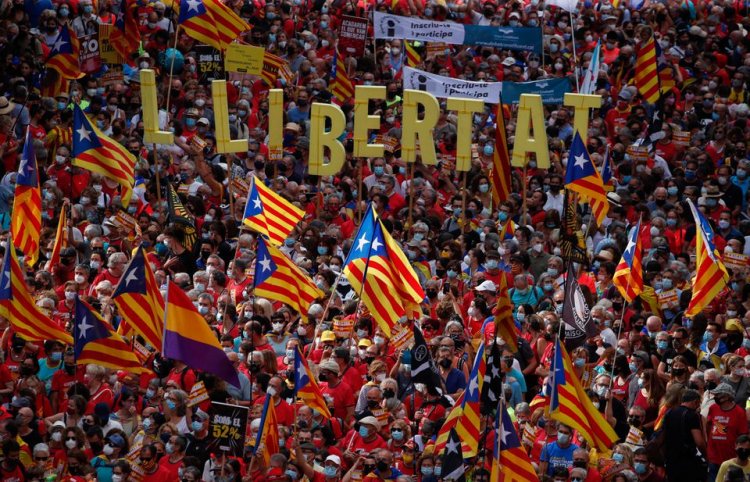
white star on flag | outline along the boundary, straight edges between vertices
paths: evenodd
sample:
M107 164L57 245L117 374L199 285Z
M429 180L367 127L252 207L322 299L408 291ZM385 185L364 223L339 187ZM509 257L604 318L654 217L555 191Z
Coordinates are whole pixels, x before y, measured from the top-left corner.
M458 453L458 449L461 445L455 441L455 440L451 438L447 443L446 446L447 452L445 453Z
M633 252L636 245L636 241L631 238L630 240L629 238L628 244L625 250L625 253L630 253L632 256L632 252Z
M86 338L87 331L92 328L93 328L93 325L91 325L87 324L87 319L85 316L78 326L80 333L80 334L79 338L84 339Z
M252 200L255 209L261 209L261 201L258 196Z
M76 131L79 135L79 140L82 141L85 139L91 142L91 138L90 135L92 131L87 130L85 126L81 124L81 127L77 130Z
M125 282L127 287L129 285L131 281L137 281L138 277L135 269L132 269L126 278Z
M377 237L372 241L372 249L376 251L382 246L383 246L383 242L382 244Z
M69 42L67 42L62 39L62 35L60 35L53 45L53 51L60 52L63 46L67 44Z
M370 241L366 239L366 234L362 233L364 234L358 239L358 242L357 251L362 251L366 245L370 243Z
M586 158L583 154L579 154L581 155L575 156L575 167L579 167L579 168L583 169L587 162Z
M263 258L263 259L259 261L262 267L262 271L270 271L271 269L271 262L270 258L266 257Z
M200 1L196 0L188 0L188 11L193 11L198 12L199 10L200 5Z

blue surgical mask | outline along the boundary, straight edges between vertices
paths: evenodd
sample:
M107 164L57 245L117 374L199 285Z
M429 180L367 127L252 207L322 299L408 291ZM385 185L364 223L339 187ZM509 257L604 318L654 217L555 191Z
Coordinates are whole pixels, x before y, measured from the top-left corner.
M585 359L581 358L576 358L574 362L574 365L579 368L581 368L585 366Z
M672 228L676 227L677 223L677 220L674 218L668 218L667 221L667 226L671 228Z
M499 211L498 215L498 219L500 222L504 222L507 221L508 217L508 213L504 211Z
M328 22L326 21L322 21L318 23L320 24L319 25L321 30L324 30L328 28Z
M62 358L62 353L60 352L52 352L50 355L51 360L56 361L60 361Z
M487 260L485 264L485 267L488 269L496 269L498 266L498 261L494 259L490 260Z
M707 199L706 200L706 206L709 207L713 207L717 206L718 202L717 199L713 198L709 198Z
M484 155L489 156L490 156L493 154L494 150L492 145L491 145L488 144L483 147L483 151Z
M436 477L440 477L441 473L441 466L435 466L434 468L434 472L433 472Z
M544 283L543 287L545 292L546 291L548 292L553 290L554 289L554 285L551 283Z
M750 339L746 338L743 338L742 345L742 347L746 349L746 350L750 350Z
M362 424L359 428L359 435L363 438L364 438L368 437L369 433L369 431L367 427L363 425Z
M631 175L623 175L622 179L623 183L624 184L628 184L632 177Z
M192 118L186 118L185 121L185 125L190 128L195 127L196 123L196 119Z
M384 173L384 167L382 166L375 166L373 169L373 173L377 176L382 176Z
M335 478L338 471L338 469L334 466L325 466L324 469L324 473L325 477L330 478Z
M635 462L634 465L634 469L637 474L641 475L646 473L647 471L647 466L645 463L641 462Z
M197 432L201 430L203 425L200 421L194 421L191 423L191 427L194 432Z
M297 241L293 238L286 238L285 241L285 246L290 247L290 248L293 247L296 242Z
M619 453L614 453L612 456L612 458L615 462L620 463L622 463L624 459L624 458L623 454Z
M489 190L489 184L480 184L478 187L480 192L483 193L487 193Z
M703 340L705 342L709 342L713 341L714 337L712 332L710 332L706 331L705 333L704 331Z
M454 270L447 270L446 275L447 273L448 278L453 279L457 277L457 272Z
M630 364L629 362L629 367L630 371L634 373L637 372L637 364L632 362Z
M166 400L166 404L167 406L170 410L174 410L176 407L176 403L172 400Z
M672 280L667 278L662 280L662 289L666 290L670 290L673 286L673 284Z
M391 435L394 440L399 441L403 440L404 436L404 432L400 430L395 430L391 432Z
M297 480L298 476L298 474L297 472L293 470L287 469L285 473L285 475L286 475L291 478L292 481Z
M667 189L669 195L672 196L676 196L678 193L678 187L676 186L669 186Z
M434 472L433 467L429 466L423 466L422 465L421 470L422 475L427 477L432 476Z
M559 274L558 270L555 268L548 268L547 270L547 274L553 277L557 277Z
M424 238L424 234L420 232L414 233L413 240L419 242L423 240Z
M569 442L570 436L570 435L566 433L558 432L557 437L558 442L563 444L567 444Z
M653 285L653 288L658 291L662 290L663 288L663 282L661 281L655 281Z
M657 348L661 350L666 350L669 346L669 345L668 341L660 340L661 341L657 341Z
M328 247L324 246L318 246L317 249L318 254L321 255L326 255L328 252Z

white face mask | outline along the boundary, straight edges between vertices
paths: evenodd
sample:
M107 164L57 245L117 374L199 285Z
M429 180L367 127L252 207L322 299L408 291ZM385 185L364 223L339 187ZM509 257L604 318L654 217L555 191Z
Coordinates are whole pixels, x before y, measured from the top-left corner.
M56 442L60 442L62 439L62 432L58 432L60 431L53 433L51 436L52 441Z
M68 449L72 449L76 447L77 446L77 442L74 440L66 440L65 445Z
M85 282L85 278L83 275L77 274L79 275L75 275L74 280L77 284L81 284Z
M103 454L107 456L112 455L112 454L114 451L113 447L110 445L108 444L103 447Z

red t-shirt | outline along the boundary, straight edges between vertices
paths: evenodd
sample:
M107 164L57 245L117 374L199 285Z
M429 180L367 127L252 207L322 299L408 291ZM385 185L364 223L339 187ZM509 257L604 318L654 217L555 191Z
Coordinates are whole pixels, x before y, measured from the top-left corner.
M354 392L346 382L342 381L332 389L327 382L321 382L321 391L324 396L328 395L334 400L334 411L332 415L346 420L347 412L347 408L355 406Z
M114 395L112 390L109 384L103 383L97 390L97 391L92 394L90 399L88 403L86 413L88 414L93 413L94 407L99 403L104 403L111 409L114 399Z
M729 410L722 410L718 404L712 404L709 408L707 419L707 437L708 461L711 463L719 464L736 456L735 445L736 438L742 434L748 433L747 419L744 409L737 405Z
M359 454L371 453L376 449L387 449L388 447L387 442L378 434L372 441L368 442L365 441L358 432L351 430L344 439L344 440L341 446L347 451Z
M173 463L169 461L169 456L165 456L160 459L159 463L160 469L165 469L172 479L169 480L179 480L178 471L181 466L182 466L183 458L182 456L177 462Z
M141 478L141 482L171 482L178 479L176 471L174 475L166 468L159 464L157 471L152 474L146 474Z

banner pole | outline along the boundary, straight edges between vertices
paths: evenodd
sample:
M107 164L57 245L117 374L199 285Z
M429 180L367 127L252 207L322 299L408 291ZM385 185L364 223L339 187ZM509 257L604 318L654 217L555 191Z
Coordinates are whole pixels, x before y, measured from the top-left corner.
M179 30L180 26L178 22L175 31L175 37L173 47L173 52L170 66L169 81L166 100L165 109L168 116L170 113L169 105L172 87L173 73L174 63L176 55L176 49L179 37Z

